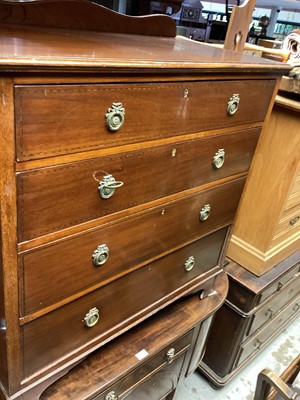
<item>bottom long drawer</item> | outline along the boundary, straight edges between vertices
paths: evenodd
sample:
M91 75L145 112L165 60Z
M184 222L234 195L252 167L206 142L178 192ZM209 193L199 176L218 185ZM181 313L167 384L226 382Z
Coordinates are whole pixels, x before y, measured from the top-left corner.
M187 291L195 284L201 283L202 275L218 264L219 259L228 228L224 228L189 245L99 289L81 298L22 326L24 353L24 378L34 374L80 348L83 350L109 338L149 315L171 302L175 295L179 296Z

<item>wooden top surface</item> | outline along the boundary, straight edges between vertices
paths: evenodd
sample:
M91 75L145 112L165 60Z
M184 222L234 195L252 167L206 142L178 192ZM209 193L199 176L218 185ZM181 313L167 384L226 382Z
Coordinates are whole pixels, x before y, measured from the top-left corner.
M241 266L235 262L228 258L230 262L226 265L225 270L230 280L235 281L239 284L245 286L254 293L259 293L281 276L284 272L290 270L288 269L297 264L300 260L300 250L291 255L264 274L260 276L255 275Z
M179 36L175 37L176 28L172 19L166 16L127 17L90 2L82 0L38 0L22 2L0 0L0 68L5 71L16 71L34 69L76 70L83 69L96 72L117 68L126 70L159 72L173 70L179 70L199 72L227 71L248 72L271 72L281 74L291 69L289 65L260 58L219 49Z
M34 27L2 27L0 29L0 67L5 70L18 69L26 67L44 68L49 67L55 68L68 67L88 67L94 70L112 68L156 69L171 69L228 70L232 71L237 70L245 71L260 70L279 71L290 68L284 64L274 62L260 58L243 55L229 51L224 51L189 40L178 36L174 38L143 36L127 34L127 35L59 29L45 29Z

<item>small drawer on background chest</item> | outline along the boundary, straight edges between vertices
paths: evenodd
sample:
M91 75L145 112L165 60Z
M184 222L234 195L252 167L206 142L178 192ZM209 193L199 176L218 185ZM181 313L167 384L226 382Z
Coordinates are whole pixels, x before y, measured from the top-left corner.
M175 342L170 346L164 349L155 356L146 362L134 371L123 378L99 395L93 398L93 400L110 400L114 394L116 399L125 399L127 400L140 398L144 400L160 399L176 388L183 362L184 356L190 345L192 332L190 332Z
M300 270L300 262L296 262L294 265L290 267L286 273L282 274L282 276L273 283L270 285L261 293L259 302L261 303L263 302L270 296L277 292L279 292L284 289L287 284L293 279L294 279Z
M289 238L290 236L298 233L300 238L300 204L290 209L283 212L282 214L272 242L273 246L280 243L284 240Z
M247 335L250 336L258 329L262 326L269 320L275 317L280 310L285 307L288 302L293 298L300 293L300 273L298 273L291 282L284 286L284 290L283 288L277 296L277 294L258 310L254 315L252 319L250 327L248 331Z
M162 146L84 161L39 169L32 171L17 174L18 192L19 241L26 240L95 219L188 189L238 173L246 173L250 165L259 135L259 129L254 129L231 134Z
M239 365L248 358L265 346L268 342L276 333L278 331L283 328L286 323L294 318L299 314L300 306L300 297L298 296L284 309L273 319L268 322L264 327L242 345L240 355L238 359L237 365Z
M224 242L215 240L217 233L210 235L209 244L205 238L195 242L119 279L56 310L23 325L22 329L24 349L24 377L28 377L36 371L77 349L104 340L121 331L132 324L157 310L164 305L175 295L182 295L184 291L201 281L205 273L217 264Z
M136 84L63 85L57 86L44 85L26 86L15 86L15 95L16 109L15 113L16 127L17 159L21 161L103 148L185 134L255 122L264 120L275 86L276 80L242 80L205 82Z

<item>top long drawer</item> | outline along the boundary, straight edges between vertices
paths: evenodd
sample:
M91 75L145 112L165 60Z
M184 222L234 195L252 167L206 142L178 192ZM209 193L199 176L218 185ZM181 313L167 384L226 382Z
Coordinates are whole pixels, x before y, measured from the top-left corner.
M274 90L275 80L258 80L240 81L229 81L198 82L180 83L120 84L78 85L24 85L15 87L15 100L16 146L17 160L22 161L104 148L174 136L249 123L263 121Z

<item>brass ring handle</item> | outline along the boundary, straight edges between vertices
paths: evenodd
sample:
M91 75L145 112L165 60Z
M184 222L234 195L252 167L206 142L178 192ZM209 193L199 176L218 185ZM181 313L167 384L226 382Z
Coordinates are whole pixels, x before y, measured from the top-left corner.
M116 132L117 131L123 126L125 119L125 109L122 104L123 103L113 103L111 107L112 108L109 108L106 114L106 125L108 129L112 132Z
M174 348L170 348L167 352L166 357L167 355L167 362L170 363L172 362L175 356L175 350Z
M230 116L234 115L237 111L239 106L240 99L240 95L238 94L233 94L233 95L230 99L227 105L227 115Z
M105 396L105 400L118 400L118 396L117 396L115 391L111 391Z
M192 270L195 264L195 258L192 256L190 256L185 262L184 267L185 265L185 270L188 272Z
M100 197L104 199L107 199L113 196L115 189L120 187L124 185L125 184L121 181L116 181L114 177L110 174L106 175L105 175L99 183L98 189Z
M98 322L100 318L100 314L99 310L95 307L89 310L89 311L84 318L82 322L84 322L84 325L90 328L96 325Z
M206 221L209 217L210 216L211 206L208 204L204 206L203 207L200 212L200 221L202 222Z
M108 260L109 256L109 249L107 245L105 244L101 244L103 245L99 245L92 255L93 264L96 266L100 266L102 265Z
M220 169L223 165L225 161L225 150L223 149L219 149L215 154L213 158L213 164L216 169Z

